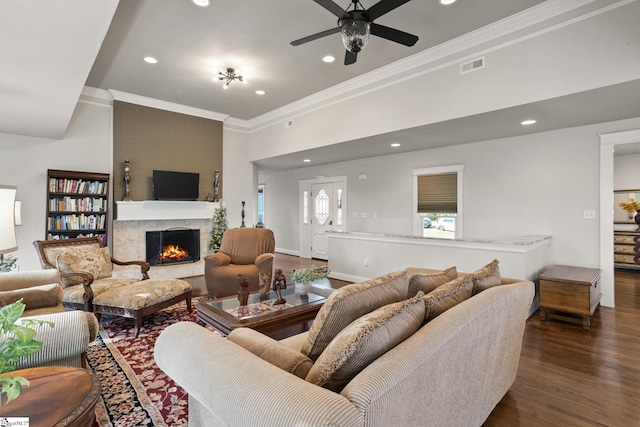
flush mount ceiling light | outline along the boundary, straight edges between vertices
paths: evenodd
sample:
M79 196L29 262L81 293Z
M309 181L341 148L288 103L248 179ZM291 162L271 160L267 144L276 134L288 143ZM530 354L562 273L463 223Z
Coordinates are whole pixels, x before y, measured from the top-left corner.
M257 90L255 93L258 95L265 95L266 92L263 90Z
M330 55L327 55L322 58L323 61L327 63L330 63L335 61L335 57Z
M525 120L521 122L521 125L531 125L536 123L536 120L530 119L529 120Z
M440 0L440 4L445 5L449 5L455 3L456 0Z
M144 58L144 61L151 64L155 64L159 61L155 58L150 56L148 56Z
M209 6L210 2L209 0L192 0L194 4L201 7L205 7Z
M231 82L236 80L245 83L247 82L243 80L243 76L239 74L236 74L234 68L227 68L225 72L221 72L217 73L219 74L218 80L222 81L226 81L223 87L225 89L228 87Z

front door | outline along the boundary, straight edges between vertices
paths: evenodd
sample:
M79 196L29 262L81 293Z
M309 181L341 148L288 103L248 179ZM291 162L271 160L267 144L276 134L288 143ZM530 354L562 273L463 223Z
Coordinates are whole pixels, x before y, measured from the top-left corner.
M333 200L334 195L333 190L333 183L325 183L313 184L311 188L311 210L312 216L311 220L312 240L312 257L325 260L328 260L328 239L327 232L333 230L334 217Z

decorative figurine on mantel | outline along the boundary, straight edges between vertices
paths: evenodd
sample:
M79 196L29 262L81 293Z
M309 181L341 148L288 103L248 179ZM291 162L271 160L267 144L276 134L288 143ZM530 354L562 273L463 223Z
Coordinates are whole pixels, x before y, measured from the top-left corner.
M282 289L286 289L287 285L286 283L286 279L281 269L276 269L274 274L274 278L272 288L272 290L276 292L278 298L272 304L275 305L285 304L286 300L282 296Z
M240 287L238 291L238 299L241 306L247 306L248 302L249 292L248 286L249 288L248 278L244 275L238 274L237 279L240 284Z
M220 185L219 178L220 174L218 170L214 170L214 184L213 182L214 189L214 196L213 201L216 202L219 200L219 183Z
M270 275L265 273L259 273L259 280L260 284L259 295L259 299L261 302L270 299L270 286L271 288L270 279Z
M124 173L125 193L125 197L124 195L123 201L132 201L131 197L130 196L130 190L129 185L130 187L131 178L129 174L130 170L130 163L127 159L124 162Z
M242 219L240 228L245 228L245 201L242 201L241 219Z

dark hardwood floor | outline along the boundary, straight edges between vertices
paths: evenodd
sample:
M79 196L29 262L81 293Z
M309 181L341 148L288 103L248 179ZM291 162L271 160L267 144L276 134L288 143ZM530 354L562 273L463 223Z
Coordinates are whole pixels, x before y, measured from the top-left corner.
M615 308L600 307L596 310L589 330L584 330L580 325L552 320L541 321L537 312L527 322L517 378L510 390L490 416L483 426L640 426L640 272L620 270L615 272Z
M584 330L581 325L554 320L541 321L537 312L532 315L527 322L517 378L510 390L496 407L485 423L484 427L545 426L609 426L640 427L640 272L628 270L617 270L615 276L615 308L599 307L595 313L589 330ZM287 276L297 269L313 264L323 265L327 262L276 253L274 267L281 268ZM332 280L332 284L337 288L347 283ZM191 278L204 284L203 278Z

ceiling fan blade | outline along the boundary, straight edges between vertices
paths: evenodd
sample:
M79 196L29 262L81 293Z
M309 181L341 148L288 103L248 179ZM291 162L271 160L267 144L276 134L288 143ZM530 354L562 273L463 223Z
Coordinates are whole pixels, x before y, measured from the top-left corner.
M346 50L345 60L344 61L344 65L350 65L355 63L357 59L357 53L354 53L348 50Z
M330 12L337 16L339 18L343 17L345 14L345 10L331 0L314 0L315 2L326 9Z
M327 30L296 40L292 41L290 44L294 46L297 46L317 39L333 34L341 32L339 27L336 27L331 29Z
M381 25L373 23L371 23L370 30L371 34L384 38L388 40L402 44L408 46L413 46L418 41L418 37L414 35L395 29Z
M366 10L366 14L369 18L372 21L381 16L408 2L409 0L382 0Z

